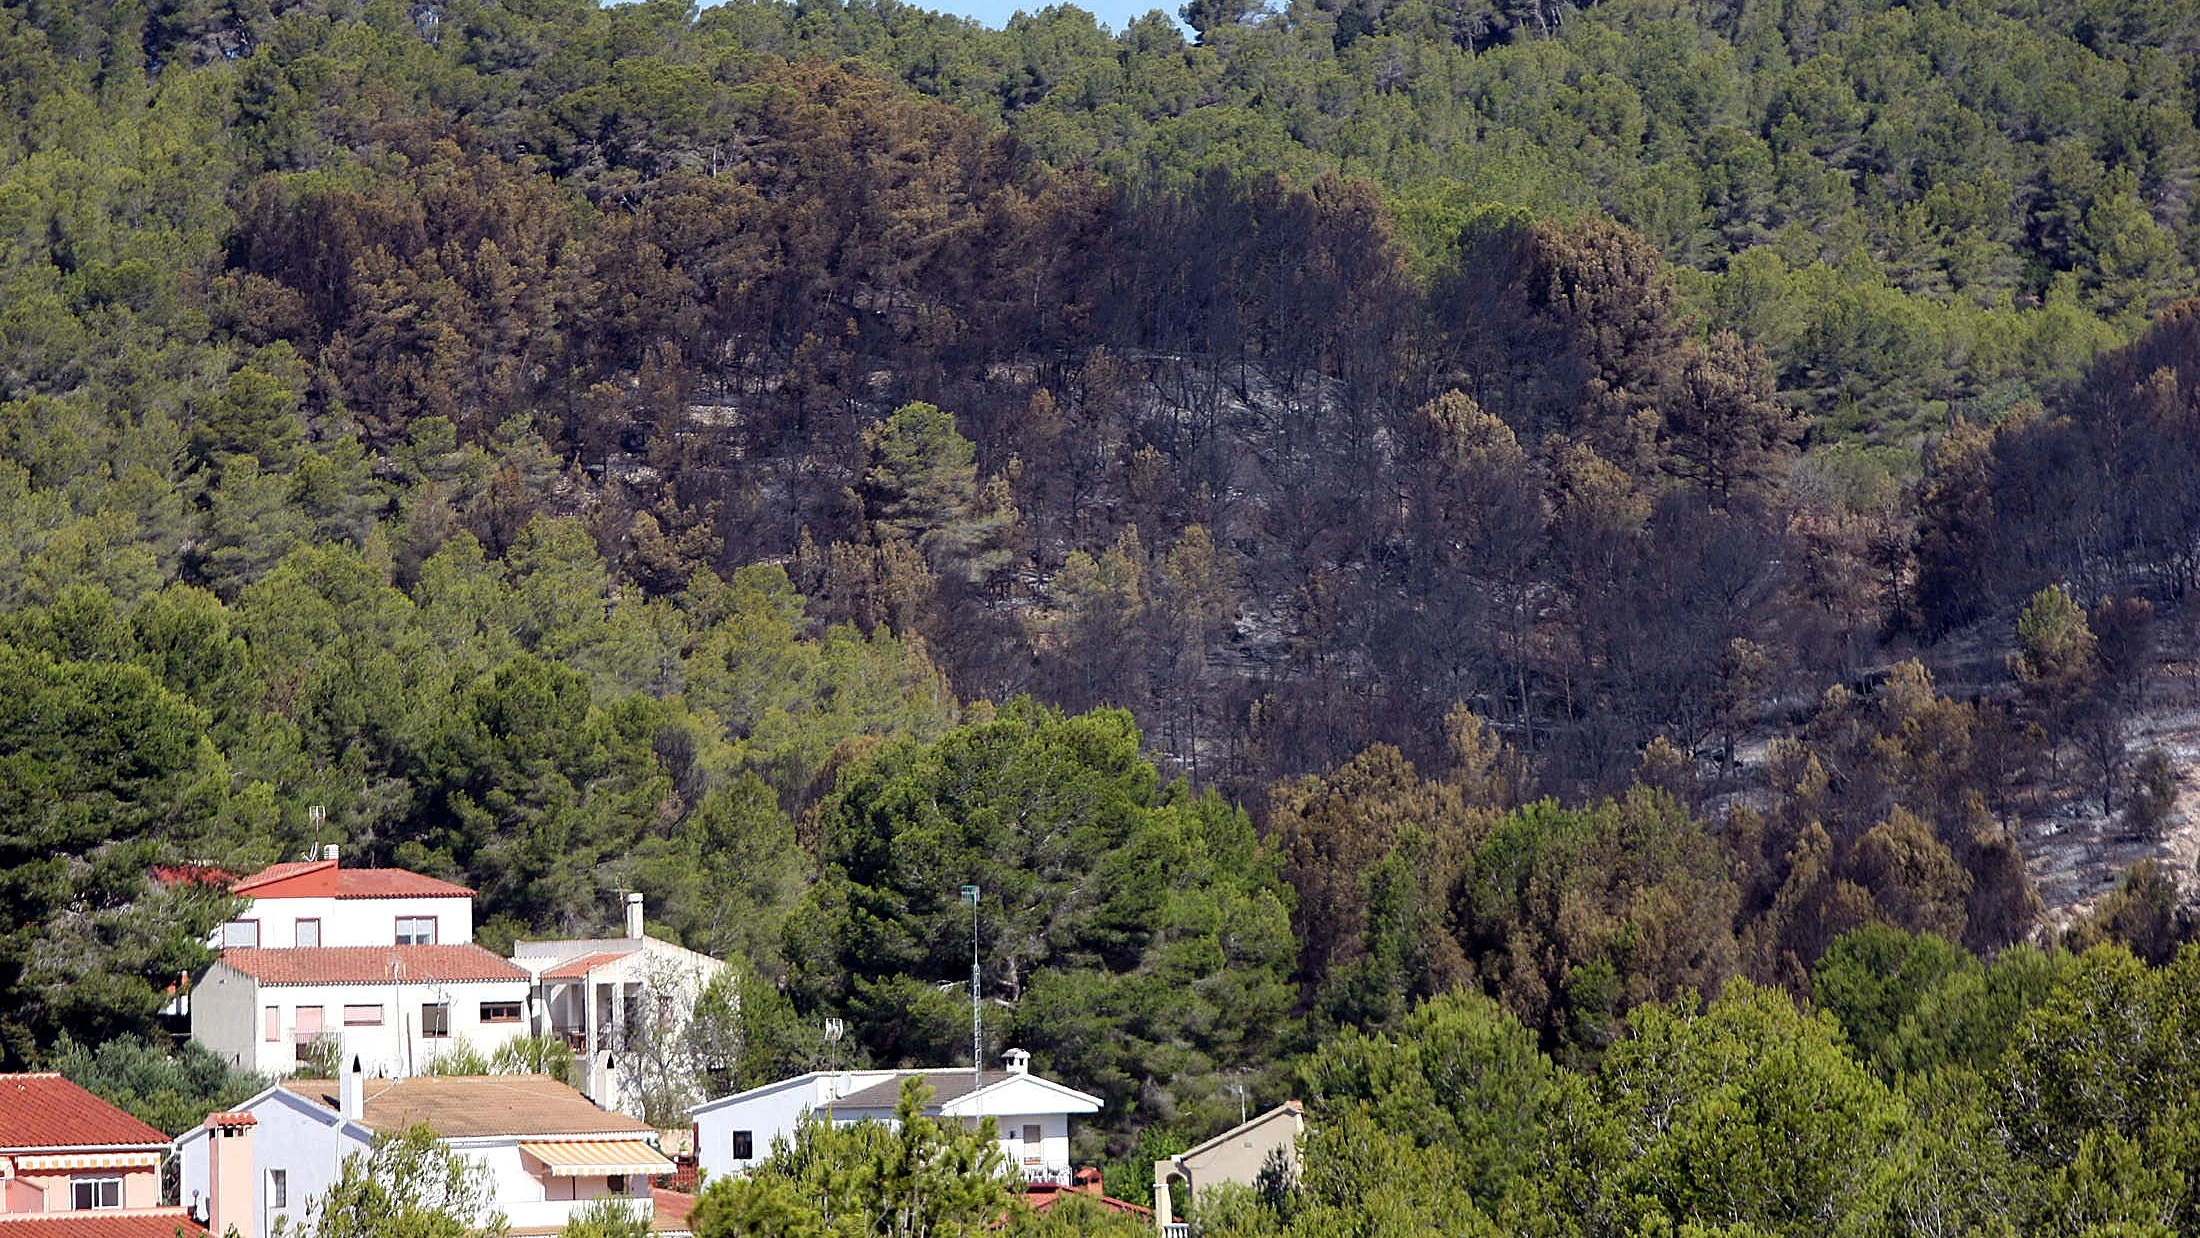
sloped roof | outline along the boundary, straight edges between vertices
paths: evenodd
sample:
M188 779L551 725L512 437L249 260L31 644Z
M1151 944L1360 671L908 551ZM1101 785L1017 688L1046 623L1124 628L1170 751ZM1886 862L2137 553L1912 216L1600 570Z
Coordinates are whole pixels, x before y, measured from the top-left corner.
M833 1100L830 1105L839 1110L891 1111L897 1105L903 1081L917 1077L935 1090L924 1106L924 1113L968 1116L972 1111L1018 1114L1098 1112L1103 1101L1031 1072L987 1071L980 1086L974 1088L971 1073L968 1069L897 1071L893 1076ZM1011 1108L996 1108L1004 1103L997 1098L1012 1089L1034 1089L1050 1097L1043 1105L1034 1106L1027 1100Z
M206 1227L192 1218L180 1207L170 1208L0 1215L0 1236L7 1238L174 1238L179 1228L187 1236L205 1235Z
M1153 1214L1152 1208L1105 1195L1097 1190L1083 1190L1072 1187L1061 1187L1050 1184L1031 1184L1026 1187L1026 1201L1033 1212L1043 1214L1070 1198L1089 1200L1103 1209L1151 1222Z
M917 1070L896 1072L893 1077L840 1097L830 1103L837 1108L891 1110L897 1106L903 1082L912 1078L920 1079L935 1091L925 1104L926 1112L936 1112L938 1107L973 1092L973 1078L970 1069L956 1070ZM1000 1082L1002 1075L995 1071L990 1077L992 1082Z
M626 957L624 953L601 952L583 955L563 962L542 972L541 979L581 979L598 967Z
M653 1187L651 1192L653 1203L652 1229L661 1233L689 1231L689 1218L696 1203L696 1196L689 1193Z
M317 860L277 864L235 882L230 889L233 894L260 899L292 897L329 897L341 899L408 897L473 897L473 889L403 869L341 868L338 860Z
M440 1138L651 1135L654 1128L626 1115L601 1109L584 1095L556 1079L537 1075L421 1077L366 1080L362 1124L379 1132L396 1132L423 1123ZM341 1110L337 1080L291 1080L280 1085L284 1090L333 1111Z
M354 947L234 948L222 951L219 961L265 985L439 983L529 980L527 971L480 947L468 944Z
M169 1136L55 1073L0 1074L0 1152L29 1149L66 1148L161 1148L167 1146Z

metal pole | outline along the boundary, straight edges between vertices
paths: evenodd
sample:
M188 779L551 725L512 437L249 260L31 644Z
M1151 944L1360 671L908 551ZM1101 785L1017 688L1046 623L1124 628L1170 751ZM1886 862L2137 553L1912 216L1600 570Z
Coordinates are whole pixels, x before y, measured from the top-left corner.
M970 993L973 1022L973 1092L982 1086L982 1031L981 976L979 949L979 886L966 884L962 889L963 900L971 907L973 945Z

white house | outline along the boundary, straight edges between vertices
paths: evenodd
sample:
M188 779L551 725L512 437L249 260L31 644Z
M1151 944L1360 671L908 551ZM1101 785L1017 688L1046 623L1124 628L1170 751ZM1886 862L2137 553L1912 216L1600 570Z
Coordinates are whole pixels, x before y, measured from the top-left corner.
M473 941L473 890L401 869L342 868L333 845L318 860L279 864L229 884L230 893L249 902L236 918L219 927L209 945L219 948L271 949L411 945L466 945Z
M708 1174L744 1173L769 1156L775 1138L790 1138L805 1116L814 1111L838 1126L864 1120L892 1121L904 1080L917 1077L934 1090L923 1111L929 1116L962 1119L973 1125L987 1117L996 1119L1002 1151L1027 1181L1070 1185L1069 1117L1099 1112L1102 1100L1029 1072L1027 1052L1009 1050L1007 1071L978 1075L970 1069L817 1071L706 1103L693 1109L699 1167Z
M183 1203L196 1215L235 1227L240 1238L268 1238L278 1221L302 1224L310 1206L340 1175L345 1157L368 1152L375 1136L425 1125L448 1147L487 1167L494 1184L494 1207L505 1215L514 1236L554 1234L578 1211L601 1199L622 1200L661 1233L684 1229L684 1210L660 1216L648 1179L675 1168L655 1147L656 1133L634 1119L602 1110L563 1083L539 1075L371 1078L349 1065L341 1082L292 1081L264 1090L232 1113L218 1114L176 1140ZM248 1183L249 1205L227 1196ZM248 1159L250 1176L222 1169Z
M303 1049L321 1039L335 1042L344 1061L357 1056L372 1075L403 1076L424 1073L462 1039L486 1056L527 1032L531 977L512 963L472 944L225 950L195 986L190 1011L191 1038L237 1067L272 1077L296 1071Z
M626 937L515 941L512 962L529 973L534 981L530 1033L563 1039L583 1061L584 1092L604 1106L639 1113L640 1091L648 1083L653 1063L663 1073L682 1073L669 1058L682 1054L681 1037L702 991L724 965L713 957L647 936L643 930L642 895L629 894L626 906Z

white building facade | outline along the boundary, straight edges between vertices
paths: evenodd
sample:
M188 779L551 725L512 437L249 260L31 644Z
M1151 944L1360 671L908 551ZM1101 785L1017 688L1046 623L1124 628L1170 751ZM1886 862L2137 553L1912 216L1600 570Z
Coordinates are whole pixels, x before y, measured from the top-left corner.
M357 1056L370 1076L400 1077L424 1073L463 1042L487 1058L509 1041L528 1035L531 980L527 972L477 946L458 945L225 950L194 987L190 1011L191 1038L236 1067L273 1077L293 1073L318 1042L329 1044L345 1063Z
M320 860L277 865L229 884L230 893L249 902L236 917L219 928L208 945L218 948L273 949L415 945L466 945L473 940L473 890L406 870L342 868L333 853Z
M249 1217L250 1227L239 1226L239 1238L269 1238L278 1222L301 1225L313 1203L340 1177L346 1157L368 1153L374 1137L425 1124L448 1147L488 1169L495 1203L513 1233L558 1231L582 1209L601 1200L619 1200L641 1219L655 1220L650 1178L675 1168L655 1147L655 1133L635 1120L602 1111L563 1083L538 1076L478 1076L372 1080L350 1071L342 1082L293 1081L264 1091L225 1117L250 1116L251 1210L216 1199L221 1180L212 1172L213 1122L178 1138L182 1202L198 1216Z
M631 894L626 905L626 937L516 941L512 961L532 977L531 1034L561 1039L577 1053L583 1090L600 1105L639 1114L643 1090L677 1076L693 1075L684 1035L703 990L724 967L718 959L645 935L640 894Z
M977 1074L969 1069L912 1071L878 1070L814 1072L709 1102L693 1110L699 1167L708 1175L743 1174L771 1155L774 1140L791 1137L807 1115L814 1113L838 1126L865 1120L892 1122L904 1081L916 1077L933 1091L923 1110L929 1116L977 1123L988 1117L996 1121L1001 1150L1015 1172L1028 1181L1070 1185L1072 1178L1069 1143L1071 1117L1099 1112L1102 1100L1029 1072L1027 1053L1010 1050L1008 1071Z

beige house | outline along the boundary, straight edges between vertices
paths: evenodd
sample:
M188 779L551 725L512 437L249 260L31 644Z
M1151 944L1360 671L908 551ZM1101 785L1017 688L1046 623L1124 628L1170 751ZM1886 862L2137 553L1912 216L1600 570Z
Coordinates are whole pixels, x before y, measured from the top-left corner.
M1184 1238L1190 1227L1172 1209L1172 1202L1179 1197L1188 1216L1201 1190L1224 1182L1253 1187L1272 1156L1280 1153L1295 1179L1300 1171L1300 1138L1306 1128L1302 1103L1294 1100L1284 1103L1171 1158L1154 1163L1154 1220L1165 1238Z

